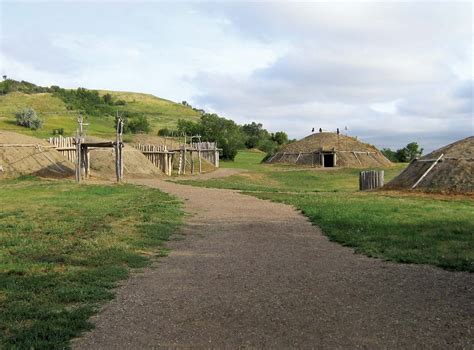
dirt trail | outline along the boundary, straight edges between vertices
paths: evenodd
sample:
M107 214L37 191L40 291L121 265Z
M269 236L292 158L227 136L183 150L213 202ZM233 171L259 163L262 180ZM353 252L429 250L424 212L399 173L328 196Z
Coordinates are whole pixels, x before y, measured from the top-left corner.
M74 343L74 348L87 349L188 348L234 348L241 347L264 348L420 348L473 347L473 276L467 273L450 272L426 266L395 264L354 254L352 250L328 241L306 218L288 206L261 200L226 190L196 188L157 180L139 180L141 184L159 188L184 200L186 210L192 214L181 231L185 238L168 244L173 250L169 257L160 260L151 268L130 278L119 288L117 298L106 306L94 320L97 328Z
M212 179L223 178L238 174L245 172L247 172L248 171L244 169L222 168L217 168L217 169L211 172L193 175L176 177L177 178L170 178L171 181L196 180L205 180Z

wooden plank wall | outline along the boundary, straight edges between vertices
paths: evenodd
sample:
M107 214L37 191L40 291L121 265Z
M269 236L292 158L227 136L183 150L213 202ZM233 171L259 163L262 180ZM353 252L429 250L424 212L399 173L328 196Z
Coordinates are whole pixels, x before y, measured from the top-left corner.
M369 171L364 171L360 172L359 182L359 186L360 190L368 190L383 187L384 183L384 171L382 170L367 170Z
M166 145L139 144L133 146L144 154L146 158L167 175L171 177L172 165L172 157L174 152L169 152Z
M74 139L74 137L65 137L60 136L56 137L52 137L47 140L52 145L56 146L57 151L59 152L71 162L75 162L76 160L76 147Z
M212 164L216 167L219 167L219 152L217 148L217 146L215 142L195 142L190 144L190 145L193 149L200 150L201 156L204 159Z

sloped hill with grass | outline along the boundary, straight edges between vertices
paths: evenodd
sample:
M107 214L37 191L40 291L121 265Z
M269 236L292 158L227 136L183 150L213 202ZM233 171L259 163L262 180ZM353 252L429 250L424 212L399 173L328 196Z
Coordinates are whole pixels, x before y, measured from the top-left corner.
M64 129L64 136L74 135L77 125L76 119L79 112L78 108L72 108L56 92L35 92L11 91L0 95L0 129L12 131L42 138L50 137L55 129ZM88 135L106 138L114 137L114 115L115 111L125 112L134 115L146 116L150 125L150 134L156 135L160 128L175 128L178 119L197 121L200 117L200 113L187 106L146 94L130 92L98 91L100 98L109 93L114 102L120 101L120 103L108 105L106 113L99 109L96 113L87 113ZM41 129L33 130L16 125L15 114L24 108L33 108L44 122Z

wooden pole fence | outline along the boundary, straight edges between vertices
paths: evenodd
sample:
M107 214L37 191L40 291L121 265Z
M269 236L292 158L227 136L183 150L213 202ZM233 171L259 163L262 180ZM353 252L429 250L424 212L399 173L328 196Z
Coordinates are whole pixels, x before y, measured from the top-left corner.
M361 171L359 175L359 188L361 191L364 190L368 190L382 187L384 184L384 171L382 170L369 170L367 171Z

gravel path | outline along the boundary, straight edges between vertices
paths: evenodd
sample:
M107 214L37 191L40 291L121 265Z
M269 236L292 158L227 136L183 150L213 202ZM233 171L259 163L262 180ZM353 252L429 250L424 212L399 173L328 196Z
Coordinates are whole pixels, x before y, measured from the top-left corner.
M219 168L211 172L199 174L183 176L176 177L174 178L170 178L171 181L201 180L205 180L212 179L228 177L234 175L239 174L243 172L247 172L248 171L244 169L230 168Z
M105 306L102 312L94 318L96 329L74 342L73 347L81 349L196 348L234 348L241 347L264 348L445 348L450 347L473 348L473 276L467 273L450 272L427 266L395 264L354 254L352 250L328 241L306 218L288 206L261 200L226 190L197 188L156 180L139 180L141 184L159 188L184 200L186 210L191 214L180 232L185 238L168 243L173 250L169 257L160 260L151 268L128 279L118 290L117 298Z

